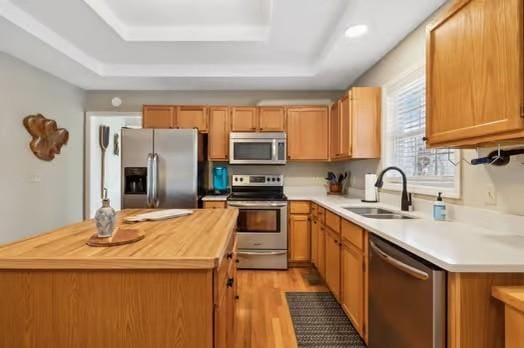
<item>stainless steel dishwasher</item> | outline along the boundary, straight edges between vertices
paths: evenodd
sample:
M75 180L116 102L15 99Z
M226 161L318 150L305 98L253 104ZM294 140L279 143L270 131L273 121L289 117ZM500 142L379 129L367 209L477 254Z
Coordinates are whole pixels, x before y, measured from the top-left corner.
M430 263L376 236L371 235L369 241L369 348L444 348L446 344L446 276L445 271Z

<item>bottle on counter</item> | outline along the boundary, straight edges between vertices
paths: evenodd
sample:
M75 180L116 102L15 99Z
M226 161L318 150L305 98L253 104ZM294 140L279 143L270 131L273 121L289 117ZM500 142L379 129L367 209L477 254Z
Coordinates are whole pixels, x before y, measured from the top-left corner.
M442 192L439 192L436 200L433 204L433 219L436 221L445 221L446 219L446 205L442 198Z
M110 201L107 196L107 190L108 189L104 188L104 196L102 200L102 206L97 211L95 215L95 220L97 229L97 233L98 237L103 238L108 238L112 236L115 225L116 219L116 214L114 209L110 205Z

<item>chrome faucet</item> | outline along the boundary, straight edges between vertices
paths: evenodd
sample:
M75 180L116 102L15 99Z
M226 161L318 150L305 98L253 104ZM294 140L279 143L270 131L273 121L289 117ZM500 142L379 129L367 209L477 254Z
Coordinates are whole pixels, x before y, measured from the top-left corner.
M409 207L412 205L411 194L408 194L407 189L407 179L405 173L399 168L395 166L391 166L382 170L378 176L375 185L378 189L382 188L383 184L383 177L386 172L390 170L396 170L401 174L402 178L402 186L401 207L401 211L409 211Z

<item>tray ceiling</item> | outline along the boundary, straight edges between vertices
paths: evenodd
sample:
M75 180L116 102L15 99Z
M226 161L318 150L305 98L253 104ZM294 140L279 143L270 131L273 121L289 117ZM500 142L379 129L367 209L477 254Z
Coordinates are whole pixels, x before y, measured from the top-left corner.
M0 50L4 51L85 89L175 89L179 90L218 89L226 90L241 89L307 89L314 90L343 89L377 61L442 4L445 0L328 0L147 0L0 0ZM349 39L343 35L347 27L356 24L366 24L370 30L362 37Z

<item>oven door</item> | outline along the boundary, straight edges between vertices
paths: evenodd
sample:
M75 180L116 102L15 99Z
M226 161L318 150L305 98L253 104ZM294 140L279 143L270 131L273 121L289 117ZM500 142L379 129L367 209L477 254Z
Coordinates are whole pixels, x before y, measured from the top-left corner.
M237 227L238 249L282 250L287 250L287 202L251 201L229 201L227 206L238 208L239 212Z
M262 139L252 138L244 138L240 139L236 138L230 138L230 159L229 163L234 164L286 164L286 141L281 139L272 139L266 138Z

